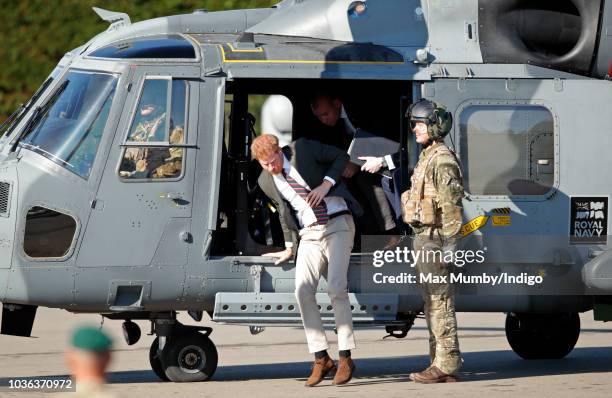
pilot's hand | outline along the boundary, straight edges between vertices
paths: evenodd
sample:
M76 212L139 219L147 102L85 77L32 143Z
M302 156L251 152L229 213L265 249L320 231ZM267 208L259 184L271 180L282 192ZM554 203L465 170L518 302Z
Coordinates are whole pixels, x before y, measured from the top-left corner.
M351 178L357 173L358 173L360 169L359 166L349 161L346 165L342 174L342 177L347 178Z
M323 199L328 193L332 186L331 182L327 180L324 180L323 183L311 191L307 196L306 200L308 204L312 209L318 206Z
M147 170L148 168L148 163L146 159L141 159L137 161L136 166L136 171L139 172L143 172Z
M384 160L382 157L374 157L366 156L364 157L359 157L360 160L364 160L366 162L362 165L361 170L371 173L376 173L382 168Z
M279 252L275 252L262 254L262 258L263 257L275 258L276 260L274 264L278 265L285 262L289 260L293 257L293 249L291 248L287 248L283 251Z

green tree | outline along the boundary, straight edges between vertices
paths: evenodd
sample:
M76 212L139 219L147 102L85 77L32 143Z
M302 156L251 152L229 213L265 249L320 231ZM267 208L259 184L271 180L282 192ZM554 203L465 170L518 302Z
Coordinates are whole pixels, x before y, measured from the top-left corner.
M0 50L0 59L2 63L0 70L0 120L4 120L19 104L27 100L44 80L65 53L83 44L95 35L108 27L108 23L100 19L92 10L92 6L127 13L133 22L164 16L189 13L197 9L205 9L209 11L232 9L269 7L281 0L160 0L156 1L132 0L0 0L0 12L3 16L3 20L0 24L0 37L4 38Z

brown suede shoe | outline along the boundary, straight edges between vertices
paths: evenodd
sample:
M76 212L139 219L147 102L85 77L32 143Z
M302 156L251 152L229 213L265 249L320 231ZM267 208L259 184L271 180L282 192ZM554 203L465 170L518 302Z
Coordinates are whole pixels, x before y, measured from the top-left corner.
M331 372L336 371L336 367L333 360L328 356L320 359L315 359L315 361L312 368L312 372L304 385L308 387L312 387L318 384L325 378L327 374Z
M353 373L355 369L355 365L350 357L340 357L338 363L338 369L334 378L332 384L337 385L342 385L347 383L351 380Z
M421 372L411 374L410 377L412 380L418 383L430 384L435 383L447 383L458 382L458 378L456 376L447 374L443 372L437 367L433 365Z

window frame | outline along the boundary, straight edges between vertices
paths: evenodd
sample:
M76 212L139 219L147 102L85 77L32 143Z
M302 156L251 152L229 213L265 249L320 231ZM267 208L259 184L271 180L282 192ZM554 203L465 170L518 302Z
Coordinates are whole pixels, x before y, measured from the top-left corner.
M176 78L171 75L150 74L143 77L139 85L138 95L133 104L130 114L128 126L122 140L119 160L115 172L115 174L121 183L147 183L174 182L182 180L185 175L187 149L194 146L187 144L188 138L189 111L191 91L189 80L184 78ZM166 141L142 142L128 140L137 115L146 83L150 80L166 80L168 85L166 103L166 116L165 123L167 127L165 134ZM179 176L171 178L125 178L120 175L121 167L127 148L173 149L171 148L179 148L183 150L181 173ZM183 144L170 144L170 121L172 113L172 97L173 81L183 81L185 86L184 129Z
M80 236L81 224L78 217L68 210L55 207L43 202L34 202L27 205L27 210L23 215L23 226L20 235L21 240L19 246L21 256L28 261L33 262L64 262L70 259L74 254L76 246ZM60 257L32 257L25 252L25 236L27 224L27 214L35 207L39 207L56 212L69 217L73 219L75 223L75 229L71 243L65 255Z
M554 155L553 183L548 191L539 195L495 195L473 194L468 191L468 187L464 185L464 190L465 198L469 200L494 201L544 201L549 199L554 196L559 187L559 174L560 170L559 163L559 119L557 114L549 103L541 100L509 100L480 99L464 101L458 108L455 115L454 126L458 143L456 148L459 159L462 159L462 140L461 121L463 112L473 106L488 107L501 106L522 108L520 107L540 107L547 110L552 117L553 125L553 157Z

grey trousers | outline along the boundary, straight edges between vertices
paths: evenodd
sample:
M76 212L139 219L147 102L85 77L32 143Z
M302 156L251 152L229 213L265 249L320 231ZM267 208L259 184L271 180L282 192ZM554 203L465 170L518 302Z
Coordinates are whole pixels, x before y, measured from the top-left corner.
M390 230L395 227L395 215L387 199L387 197L381 184L381 176L377 174L373 174L365 172L358 172L350 181L350 185L351 189L358 190L363 197L365 202L360 204L364 205L365 217L370 217L364 222L374 222L379 232Z

